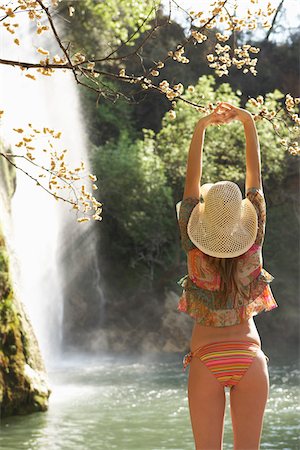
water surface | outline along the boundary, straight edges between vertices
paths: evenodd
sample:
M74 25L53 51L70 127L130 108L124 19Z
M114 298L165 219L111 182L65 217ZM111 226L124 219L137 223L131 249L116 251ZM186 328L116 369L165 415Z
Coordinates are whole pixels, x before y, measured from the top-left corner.
M188 370L184 373L181 364L182 354L171 354L162 356L156 356L148 359L103 357L98 359L74 358L67 358L60 366L50 369L49 376L52 392L48 411L44 413L36 413L26 416L19 416L1 419L0 434L0 450L87 450L91 449L108 450L195 450L190 422L187 395L187 386ZM276 450L293 450L300 449L299 438L299 369L296 364L279 367L270 364L270 394L265 415L261 449ZM226 390L226 408L224 442L224 450L233 449L233 440L229 404L229 391Z

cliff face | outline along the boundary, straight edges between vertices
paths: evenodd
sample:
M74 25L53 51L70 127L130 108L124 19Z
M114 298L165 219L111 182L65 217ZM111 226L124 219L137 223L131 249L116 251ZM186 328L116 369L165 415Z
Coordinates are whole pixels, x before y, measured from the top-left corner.
M2 222L5 216L9 216L10 208L10 200L15 190L16 184L16 179L13 167L2 157L0 163L0 200L1 204L0 231L0 415L4 416L16 414L25 414L37 411L45 411L48 407L48 399L51 392L48 385L45 368L35 334L21 302L15 294L11 276L9 255Z

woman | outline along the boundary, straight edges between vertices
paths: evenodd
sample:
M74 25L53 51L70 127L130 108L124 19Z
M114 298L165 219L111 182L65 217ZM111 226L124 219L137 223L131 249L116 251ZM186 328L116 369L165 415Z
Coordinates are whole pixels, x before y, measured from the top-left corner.
M265 408L269 392L268 358L261 349L261 340L253 319L253 315L278 307L268 284L275 278L263 269L262 247L265 231L266 207L262 185L259 141L254 121L250 112L226 102L220 102L212 113L200 119L196 125L189 151L183 200L176 204L182 245L187 255L188 274L179 281L183 292L178 304L178 310L190 315L195 320L190 346L190 351L183 359L184 369L189 365L188 396L191 421L196 450L222 450L226 398L225 387L230 388L230 407L233 429L235 450L259 450ZM246 198L242 200L242 194L238 185L230 181L222 181L201 185L203 141L206 127L213 124L226 124L233 120L239 120L243 123L246 140Z

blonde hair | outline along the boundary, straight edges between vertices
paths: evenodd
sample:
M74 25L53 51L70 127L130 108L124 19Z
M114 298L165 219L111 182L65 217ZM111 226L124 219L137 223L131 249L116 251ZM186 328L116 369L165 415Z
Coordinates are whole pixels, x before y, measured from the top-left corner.
M220 290L221 294L220 306L225 306L228 296L231 292L235 290L239 291L239 284L237 280L237 269L238 257L226 258L212 257L214 256L207 255L209 263L213 265L219 273L221 278Z

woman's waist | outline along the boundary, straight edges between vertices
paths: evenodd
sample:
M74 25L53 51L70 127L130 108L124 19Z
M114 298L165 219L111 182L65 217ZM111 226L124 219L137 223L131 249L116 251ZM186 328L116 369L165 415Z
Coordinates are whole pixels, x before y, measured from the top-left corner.
M190 350L194 351L195 349L214 342L222 341L239 340L243 340L253 342L257 344L261 347L261 342L259 334L253 319L252 317L240 324L231 326L223 327L219 327L203 326L195 322L190 343Z

